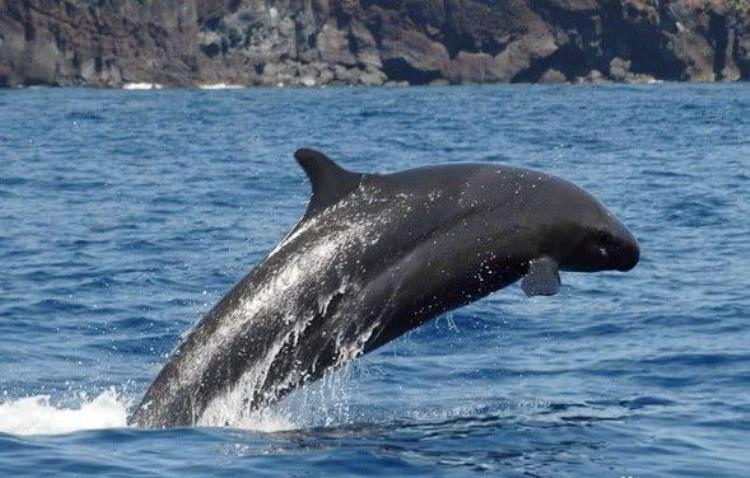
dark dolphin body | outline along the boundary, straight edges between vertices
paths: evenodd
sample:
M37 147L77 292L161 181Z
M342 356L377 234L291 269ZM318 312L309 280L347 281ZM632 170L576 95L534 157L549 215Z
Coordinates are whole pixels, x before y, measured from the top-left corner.
M531 170L488 164L460 164L426 167L385 175L358 174L342 169L321 153L302 149L294 155L311 179L313 194L304 217L275 250L234 287L191 332L164 367L131 417L131 424L150 427L233 424L276 401L300 385L321 377L325 372L390 341L435 316L479 299L520 279L528 295L552 295L560 289L559 270L574 271L630 270L639 260L639 248L633 236L599 201L578 187L562 179Z

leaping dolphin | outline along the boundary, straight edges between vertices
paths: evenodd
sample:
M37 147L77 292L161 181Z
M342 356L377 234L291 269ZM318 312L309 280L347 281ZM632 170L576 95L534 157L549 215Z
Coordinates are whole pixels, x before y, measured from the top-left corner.
M333 369L396 338L441 313L473 302L518 280L527 295L551 295L559 292L561 271L631 270L639 261L639 247L633 235L594 197L566 180L532 170L489 164L455 164L425 167L389 174L366 174L347 171L320 152L300 148L294 156L311 180L312 196L303 218L275 249L210 310L173 353L130 418L132 425L147 427L198 425L222 426L234 422L227 409L243 417L274 403L301 385L317 379Z

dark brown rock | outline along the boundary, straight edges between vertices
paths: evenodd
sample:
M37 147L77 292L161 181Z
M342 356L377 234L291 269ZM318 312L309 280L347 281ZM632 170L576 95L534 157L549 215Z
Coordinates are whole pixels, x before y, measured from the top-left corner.
M750 79L750 5L744 0L513 0L498 2L479 0L169 0L146 2L140 0L0 0L0 86L39 84L119 87L132 82L158 83L167 86L191 86L213 84L317 86L327 84L420 84L499 82L576 82L673 80L730 81Z

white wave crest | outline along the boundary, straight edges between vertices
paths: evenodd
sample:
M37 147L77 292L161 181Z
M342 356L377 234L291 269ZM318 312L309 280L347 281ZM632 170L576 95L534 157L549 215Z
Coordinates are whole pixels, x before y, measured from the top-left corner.
M162 85L157 83L137 82L131 83L126 83L121 87L126 90L158 90L162 89Z
M219 83L214 84L206 84L198 85L198 88L204 90L217 90L238 89L242 89L246 88L242 85L234 84Z
M116 428L125 427L127 419L127 401L112 388L91 399L87 399L84 395L83 401L78 408L66 408L57 406L51 402L49 395L39 395L7 401L0 404L0 432L17 435L47 435L62 434L85 430Z

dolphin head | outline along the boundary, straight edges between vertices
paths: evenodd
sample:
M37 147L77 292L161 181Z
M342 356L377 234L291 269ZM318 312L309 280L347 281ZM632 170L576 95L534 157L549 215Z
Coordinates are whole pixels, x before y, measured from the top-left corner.
M628 271L635 267L639 260L640 252L637 241L631 232L602 204L590 194L576 186L563 180L558 180L554 186L556 194L550 196L550 203L543 205L544 215L547 219L542 236L541 246L545 253L555 259L559 265L560 270L579 272L593 272L609 270Z
M542 174L522 172L517 175L513 188L514 218L512 222L515 231L513 243L521 264L523 279L520 287L529 295L554 295L559 291L560 285L559 271L592 272L611 270L628 271L638 263L640 252L636 239L612 213L594 197L579 187L563 179Z
M560 260L560 268L564 270L582 272L592 272L608 270L628 271L635 267L639 260L640 254L638 243L630 231L615 217L607 211L597 223L578 224L577 240Z

